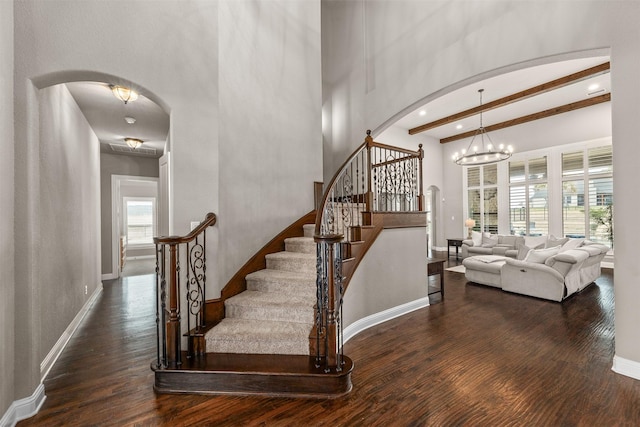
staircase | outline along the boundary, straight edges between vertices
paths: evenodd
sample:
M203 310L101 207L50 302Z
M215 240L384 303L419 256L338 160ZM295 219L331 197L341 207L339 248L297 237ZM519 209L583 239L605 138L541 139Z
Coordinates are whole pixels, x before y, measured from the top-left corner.
M424 196L422 192L422 146L415 152L374 142L368 130L367 137L334 176L321 200L316 196L317 212L310 212L282 231L246 262L222 289L219 298L206 301L206 228L215 224L215 214L210 214L188 235L155 238L157 258L157 355L151 366L155 374L154 389L160 393L251 394L274 396L334 398L350 392L353 361L342 353L343 337L342 301L349 282L358 265L383 228L426 226L426 217L422 211ZM407 198L409 210L376 213L377 197L388 193Z
M285 239L285 251L266 255L266 268L246 275L247 290L225 301L225 318L205 335L206 351L214 353L272 354L291 355L309 355L309 335L314 323L314 306L316 302L316 245L313 239L314 224L304 225L304 237L292 237Z

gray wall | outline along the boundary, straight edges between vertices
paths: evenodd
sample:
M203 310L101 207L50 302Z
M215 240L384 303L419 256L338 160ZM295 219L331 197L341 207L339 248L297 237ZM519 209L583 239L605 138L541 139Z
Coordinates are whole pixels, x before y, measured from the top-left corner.
M16 233L34 236L26 218L38 211L38 188L31 183L41 167L35 147L40 143L37 102L39 89L71 80L133 81L143 94L170 112L171 190L173 208L170 227L171 234L187 234L191 221L201 221L207 211L217 212L220 221L208 234L210 292L214 294L253 253L289 223L313 207L313 182L322 179L320 40L320 0L304 2L276 1L263 2L199 1L126 2L111 0L95 2L25 0L15 3L15 68L15 133L16 161L19 165L16 210L21 220L16 222ZM40 334L40 318L28 295L41 293L40 284L28 275L23 276L15 331L21 342L17 349L24 352L14 366L19 373L14 399L30 395L39 382L39 351L29 354ZM25 242L15 254L23 261L32 260L32 246ZM218 153L223 142L224 160ZM237 37L240 28L247 36ZM134 33L121 28L135 28Z
M116 154L104 153L100 153L100 191L101 207L101 270L102 274L112 274L112 212L111 175L123 175L153 177L158 177L159 164L157 159L144 157L126 156Z
M220 197L219 223L220 239L219 252L225 260L219 264L222 285L259 249L293 221L313 209L313 181L322 181L321 98L320 1L315 0L302 2L274 1L263 2L229 1L220 2L219 19L220 31L219 56L225 60L219 63L220 93L220 160L219 175ZM238 37L238 28L244 29L244 36Z
M637 143L637 119L640 109L636 100L640 87L637 71L640 67L640 3L619 1L549 2L462 1L454 2L379 1L328 1L323 3L323 43L328 49L323 55L323 81L332 87L323 89L323 103L332 116L323 118L332 124L323 135L325 143L325 157L336 163L361 142L364 129L372 128L375 136L402 115L412 111L419 103L468 84L523 67L583 56L597 56L610 53L613 99L611 103L615 179L614 186L616 235L616 356L632 362L640 373L640 342L635 331L640 321L640 287L634 286L640 273L632 230L640 205L631 183L640 181L640 172L635 161L640 153L640 147ZM455 220L443 223L445 235L458 235L461 231L459 218L462 214L461 171L450 169L443 171L444 216ZM448 146L443 152L442 163L449 163L450 155Z
M0 1L0 67L0 91L3 95L0 99L0 154L0 275L1 279L0 284L0 416L5 413L14 399L14 315L15 311L14 300L15 283L14 278L14 230L13 226L14 218L14 178L13 174L14 166L13 129L13 2L7 1Z
M15 379L16 398L31 394L41 375L39 368L42 361L100 283L99 254L100 250L99 215L99 153L98 140L65 86L56 86L30 93L29 101L37 116L29 118L38 126L29 126L31 137L27 143L16 142L16 201L16 234L23 236L15 241L16 251L15 274L17 284L15 294L15 355L15 372L21 372Z

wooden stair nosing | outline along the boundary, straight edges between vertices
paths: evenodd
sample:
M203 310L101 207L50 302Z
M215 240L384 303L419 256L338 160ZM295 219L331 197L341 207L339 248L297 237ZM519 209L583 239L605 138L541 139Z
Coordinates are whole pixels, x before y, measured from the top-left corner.
M260 395L276 397L333 398L342 396L350 392L352 387L351 378L353 362L345 355L343 370L325 373L323 367L316 368L314 356L208 353L201 357L187 358L183 351L183 364L178 368L158 369L154 362L151 367L155 374L154 389L160 393L186 393L236 395Z

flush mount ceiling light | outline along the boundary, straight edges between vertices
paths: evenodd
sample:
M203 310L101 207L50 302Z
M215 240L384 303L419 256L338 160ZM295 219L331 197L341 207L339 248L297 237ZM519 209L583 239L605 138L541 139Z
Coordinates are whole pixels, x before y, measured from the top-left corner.
M137 120L133 117L128 116L123 119L129 124L134 124L136 121Z
M505 148L504 144L500 144L496 150L488 134L483 126L482 117L482 109L480 112L480 126L476 131L471 140L467 149L462 149L460 153L456 152L451 159L458 165L466 166L475 165L481 165L500 162L511 157L513 150L512 145ZM485 89L479 89L480 97L480 106L482 106L482 94ZM474 140L480 135L480 145L474 145ZM488 140L486 147L484 141L485 135Z
M122 101L126 104L131 101L132 102L138 99L138 93L130 88L118 85L110 85L110 89L111 89L114 96Z
M145 141L135 138L125 138L124 140L128 146L135 150L137 148Z

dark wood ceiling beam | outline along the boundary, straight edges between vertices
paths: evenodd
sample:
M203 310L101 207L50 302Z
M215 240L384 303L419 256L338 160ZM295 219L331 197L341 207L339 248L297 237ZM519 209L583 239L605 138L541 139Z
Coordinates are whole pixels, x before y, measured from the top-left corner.
M562 77L522 91L484 104L417 127L409 129L409 134L412 135L444 125L449 124L474 115L519 101L560 88L591 77L598 74L602 74L608 72L610 68L610 61L563 77Z
M495 131L533 121L572 111L610 101L611 97L610 93L591 98L590 98L550 109L535 113L510 120L492 125L483 127L487 133L488 132ZM474 130L441 139L440 142L442 144L466 138L471 137L478 131Z

